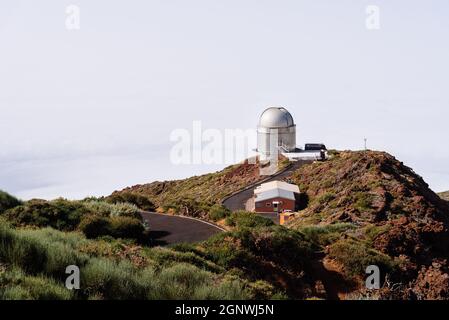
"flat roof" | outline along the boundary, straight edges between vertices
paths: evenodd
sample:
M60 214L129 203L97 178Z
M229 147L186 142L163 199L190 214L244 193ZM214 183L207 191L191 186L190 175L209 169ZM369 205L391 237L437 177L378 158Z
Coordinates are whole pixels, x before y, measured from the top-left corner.
M263 192L275 189L281 189L287 191L298 193L300 192L299 188L297 185L288 183L283 181L281 181L275 180L277 181L273 181L261 184L261 185L255 188L254 192L256 195L262 192Z
M276 189L272 189L264 191L257 193L256 194L255 202L258 202L275 198L281 198L286 199L295 200L295 192L278 188Z

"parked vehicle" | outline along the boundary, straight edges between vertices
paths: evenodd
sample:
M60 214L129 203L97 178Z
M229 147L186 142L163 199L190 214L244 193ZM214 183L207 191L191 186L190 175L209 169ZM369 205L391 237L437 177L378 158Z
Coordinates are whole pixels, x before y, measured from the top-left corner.
M327 150L326 146L324 144L308 143L309 144L305 144L305 150L308 151L316 151Z

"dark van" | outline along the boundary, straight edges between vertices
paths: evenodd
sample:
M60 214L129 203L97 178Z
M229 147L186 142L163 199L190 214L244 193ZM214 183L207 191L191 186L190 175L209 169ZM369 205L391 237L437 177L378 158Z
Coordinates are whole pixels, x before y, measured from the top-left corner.
M325 145L323 144L305 144L305 151L316 151L327 150Z

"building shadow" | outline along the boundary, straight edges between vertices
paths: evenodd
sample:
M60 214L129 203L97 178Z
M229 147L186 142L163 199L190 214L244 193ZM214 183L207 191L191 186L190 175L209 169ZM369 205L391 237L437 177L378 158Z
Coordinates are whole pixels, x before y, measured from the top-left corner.
M298 193L300 194L295 193L295 201L296 203L295 207L295 211L299 211L303 210L307 208L309 204L309 196L305 193Z

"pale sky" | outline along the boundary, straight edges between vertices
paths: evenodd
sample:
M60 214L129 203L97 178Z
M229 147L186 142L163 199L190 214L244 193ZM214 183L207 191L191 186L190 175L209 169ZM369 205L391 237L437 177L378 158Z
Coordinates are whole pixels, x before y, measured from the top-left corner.
M180 128L192 128L193 121L200 120L204 128L255 129L260 112L270 105L283 106L291 112L297 125L299 147L306 142L324 142L329 148L357 150L363 148L363 138L368 138L368 148L388 151L420 174L435 191L449 190L449 126L449 2L445 0L379 0L375 1L351 0L283 0L189 0L132 0L126 1L82 0L1 0L0 6L0 188L24 199L65 197L80 198L90 195L106 195L117 189L139 183L187 177L220 169L226 165L175 165L170 162L170 132ZM66 29L66 7L72 3L80 8L80 30ZM367 30L367 5L377 5L380 10L380 30Z

